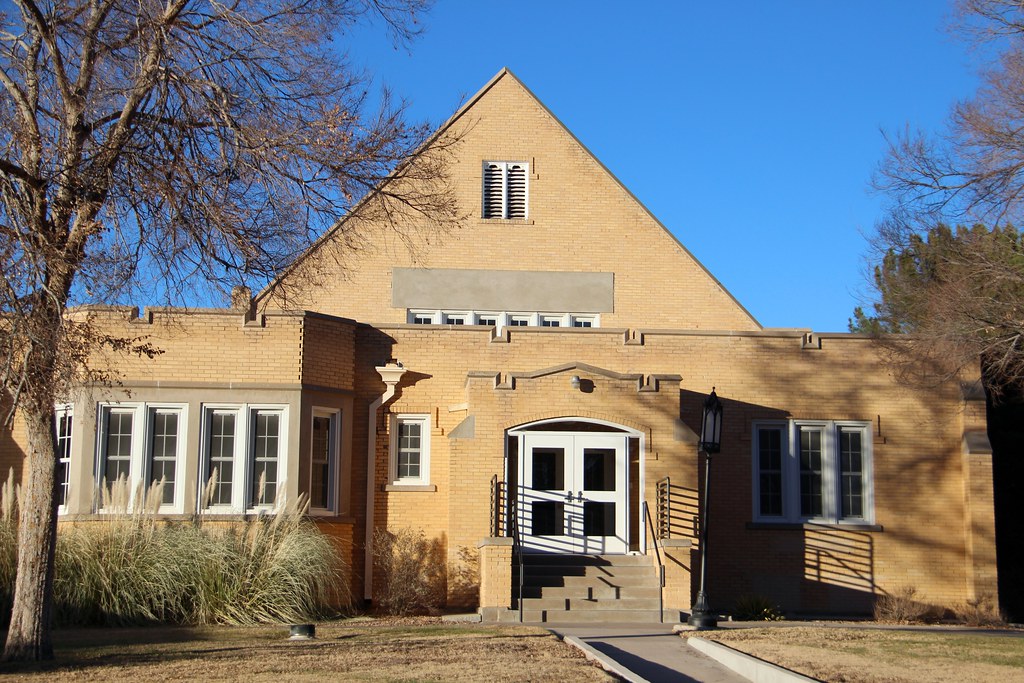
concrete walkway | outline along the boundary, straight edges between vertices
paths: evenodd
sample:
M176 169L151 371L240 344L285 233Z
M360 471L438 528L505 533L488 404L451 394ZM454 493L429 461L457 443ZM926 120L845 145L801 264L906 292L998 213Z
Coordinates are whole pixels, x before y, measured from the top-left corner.
M747 679L739 675L691 647L672 630L672 624L631 624L551 625L542 625L569 642L577 641L614 661L619 670L612 671L628 681L659 683L749 683Z

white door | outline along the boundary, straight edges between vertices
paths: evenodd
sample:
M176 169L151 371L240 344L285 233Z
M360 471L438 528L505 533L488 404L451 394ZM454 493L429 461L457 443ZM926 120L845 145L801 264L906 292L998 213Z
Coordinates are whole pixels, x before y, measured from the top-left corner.
M520 460L518 507L520 528L524 550L535 552L606 554L627 553L627 495L626 436L622 435L529 432L524 435L522 456Z

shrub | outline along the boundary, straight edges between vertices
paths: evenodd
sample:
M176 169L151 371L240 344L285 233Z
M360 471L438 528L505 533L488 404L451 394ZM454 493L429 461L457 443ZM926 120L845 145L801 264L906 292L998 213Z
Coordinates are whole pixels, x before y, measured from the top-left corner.
M934 617L934 608L917 600L917 589L912 586L903 586L888 594L882 594L876 598L874 609L874 616L877 621L902 624L922 622L928 620L930 615Z
M445 601L446 590L444 570L446 560L439 540L428 541L423 532L408 528L402 528L393 532L378 528L374 534L374 565L381 584L375 592L378 608L382 613L399 615L418 614L436 614Z
M996 626L1005 624L1006 620L1000 612L992 595L987 593L983 593L953 610L956 620L970 626Z
M104 513L100 521L62 525L58 535L54 584L55 613L59 622L70 624L133 624L151 622L186 624L248 624L304 621L327 614L343 593L345 569L332 542L306 516L305 498L241 523L210 523L201 516L189 522L161 522L154 514L162 498L159 483L148 491L136 489L133 496L124 479L104 490ZM16 556L16 514L0 499L0 590L13 590L14 571L4 574L7 558ZM130 506L131 499L148 502Z
M780 607L768 599L762 596L753 595L740 598L736 602L733 614L733 618L739 621L780 621L785 619Z

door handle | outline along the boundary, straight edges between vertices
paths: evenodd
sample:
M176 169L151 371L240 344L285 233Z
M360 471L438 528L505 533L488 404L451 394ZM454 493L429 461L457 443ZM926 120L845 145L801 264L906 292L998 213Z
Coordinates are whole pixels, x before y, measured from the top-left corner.
M573 494L571 490L568 490L565 497L566 502L572 502L573 500Z
M584 498L582 494L582 490L581 490L577 492L577 496L576 498L577 502L583 502Z

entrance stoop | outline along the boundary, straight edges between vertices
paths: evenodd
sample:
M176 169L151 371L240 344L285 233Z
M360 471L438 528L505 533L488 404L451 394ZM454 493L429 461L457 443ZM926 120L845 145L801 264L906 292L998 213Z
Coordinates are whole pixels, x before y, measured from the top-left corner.
M652 566L650 557L639 555L587 555L525 554L522 605L524 622L564 623L658 623L662 622L660 577L657 568ZM518 566L513 567L513 585L518 586Z

